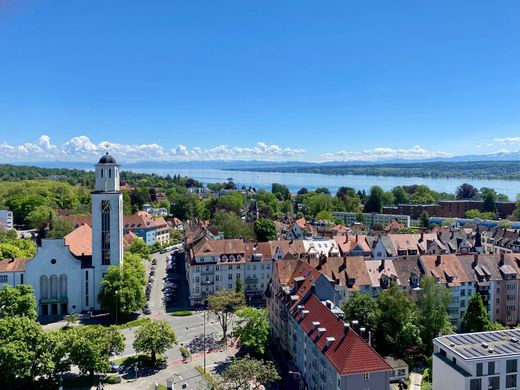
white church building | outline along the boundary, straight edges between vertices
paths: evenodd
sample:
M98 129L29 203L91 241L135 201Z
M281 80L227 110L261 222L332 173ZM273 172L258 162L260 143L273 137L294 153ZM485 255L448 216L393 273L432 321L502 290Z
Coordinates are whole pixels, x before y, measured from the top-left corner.
M37 302L37 310L40 317L56 316L100 309L97 297L100 290L104 274L109 266L123 264L123 201L120 189L120 178L119 167L114 158L106 153L95 167L95 187L92 193L92 227L86 224L80 226L62 239L42 239L34 258L6 260L0 262L0 285L7 283L13 286L24 282L33 286ZM18 272L15 278L12 272ZM3 269L1 263L5 263Z

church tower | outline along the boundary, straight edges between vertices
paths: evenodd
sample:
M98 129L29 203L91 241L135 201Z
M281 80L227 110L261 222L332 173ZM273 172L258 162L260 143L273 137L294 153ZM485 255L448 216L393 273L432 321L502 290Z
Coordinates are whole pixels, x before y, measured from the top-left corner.
M107 269L111 265L122 265L123 261L123 198L120 189L120 181L119 166L113 157L106 153L95 167L95 186L92 195L92 265L94 269L94 286L96 309L100 308L97 300L97 296L101 288L101 282Z

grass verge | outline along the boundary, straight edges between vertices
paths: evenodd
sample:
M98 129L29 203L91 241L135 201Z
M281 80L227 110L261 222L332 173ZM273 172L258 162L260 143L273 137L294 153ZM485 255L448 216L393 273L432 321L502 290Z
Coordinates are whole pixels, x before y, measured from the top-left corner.
M217 388L218 386L218 382L216 378L209 372L208 371L204 372L204 370L202 366L201 366L196 365L195 368L201 375L210 387L212 389Z
M184 310L186 311L176 311L171 313L170 315L173 316L189 316L193 314L191 311Z
M118 328L121 329L126 329L140 326L152 320L149 319L151 318L141 318L118 325Z

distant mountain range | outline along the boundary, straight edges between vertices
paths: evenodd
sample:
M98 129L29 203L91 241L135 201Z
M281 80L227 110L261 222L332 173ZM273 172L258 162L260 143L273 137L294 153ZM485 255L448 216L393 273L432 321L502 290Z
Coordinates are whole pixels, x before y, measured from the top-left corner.
M223 161L146 161L127 163L123 163L123 168L128 170L137 169L211 169L232 170L263 169L290 168L354 166L360 165L365 166L391 164L409 164L439 162L460 162L493 161L520 161L520 151L515 152L503 152L485 155L473 155L457 156L442 158L437 158L413 160L403 159L390 159L374 161L339 161L323 162L319 163L315 162L295 161L260 161L256 160L250 161L237 160ZM31 165L49 168L93 169L94 163L61 161L43 161L29 162L16 162L15 165Z

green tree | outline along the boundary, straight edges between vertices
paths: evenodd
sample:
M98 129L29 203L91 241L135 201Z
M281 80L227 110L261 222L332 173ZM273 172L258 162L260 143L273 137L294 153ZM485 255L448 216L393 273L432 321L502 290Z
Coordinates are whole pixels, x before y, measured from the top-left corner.
M430 223L429 218L429 214L425 211L423 211L420 215L420 227L427 229L429 228Z
M329 211L328 211L323 210L318 213L315 216L318 221L331 221L331 223L334 219L332 213Z
M0 318L5 318L17 316L24 317L34 320L37 318L36 305L37 305L32 286L25 284L18 285L15 287L11 287L5 283L0 291Z
M240 277L237 277L235 283L235 292L243 294L244 292L244 288L243 283Z
M233 212L223 211L225 210L220 210L215 213L213 221L215 225L219 230L223 232L226 239L236 238L240 238L251 239L254 237L253 230L250 225L249 225L242 220L241 217Z
M124 215L131 215L133 210L132 208L131 199L130 195L128 191L124 190L123 192L122 190L123 200L123 211Z
M394 197L394 200L396 205L401 204L406 204L410 203L410 197L409 195L402 186L396 186L398 187L394 187L391 191Z
M367 329L367 331L375 332L380 314L377 300L373 297L365 293L359 292L354 292L350 298L342 304L342 309L345 314L345 321L349 321L358 320L361 325Z
M101 289L98 298L102 308L110 312L113 316L117 315L123 317L127 316L132 313L141 310L146 303L146 298L144 293L143 276L141 271L132 267L128 263L121 268L117 266L110 266L107 271L101 285Z
M239 338L239 344L249 349L258 354L262 355L265 353L269 339L269 324L267 310L262 308L246 307L237 310L236 314L238 318L237 324L234 328L233 332L235 336Z
M163 353L177 343L176 336L174 331L166 320L154 320L156 321L151 321L144 324L136 331L136 337L133 344L134 348L137 352L146 352L151 354L151 358L152 364L155 364L157 355Z
M516 207L516 208L513 213L514 216L518 219L520 219L520 194L517 194Z
M480 294L476 293L471 295L466 312L465 313L462 322L462 327L465 332L479 332L488 330L492 330L493 325L489 318L488 312L483 303Z
M364 212L371 213L371 212L380 213L382 212L384 192L381 187L377 186L373 186L371 189L364 207Z
M290 198L290 193L288 187L282 184L276 183L272 183L272 187L271 192L276 196L278 200L282 201L286 200Z
M34 229L39 229L46 225L50 223L53 218L55 218L55 212L51 207L44 205L37 207L29 213L26 217L27 222L28 222L30 227Z
M0 320L0 356L0 371L2 374L0 378L0 382L10 386L18 380L34 379L36 376L43 375L49 372L51 363L45 334L40 324L26 317L21 317L16 316L5 318Z
M245 199L243 194L237 191L236 191L229 194L221 196L217 201L216 206L217 204L217 209L221 209L223 210L232 212L238 215L242 209L244 204Z
M378 305L380 313L376 334L377 345L383 353L393 353L403 357L408 349L421 346L420 331L418 326L417 309L415 304L406 293L401 290L393 281L390 286L378 295Z
M64 237L68 234L74 230L74 224L69 220L61 216L57 216L51 220L51 228L49 232L49 238L55 239Z
M70 361L68 358L68 333L61 330L52 330L45 333L46 339L46 349L50 359L49 370L51 375L55 377L60 373L70 371Z
M221 376L222 388L226 390L256 390L270 385L281 379L275 366L271 361L267 361L254 359L247 355L244 357L233 361L223 372Z
M227 332L229 324L233 318L235 312L245 304L244 294L231 290L222 290L208 297L208 310L213 312L216 315L223 332L223 340L227 340Z
M109 360L111 356L122 353L124 349L124 337L119 329L115 326L107 327L96 325L91 325L87 326L79 326L68 331L67 350L68 348L70 362L78 367L82 373L89 373L92 377L95 372L105 372L109 370Z
M148 247L143 239L139 237L137 237L126 249L126 253L136 254L140 256L141 258L150 259L151 253L150 248Z
M255 221L254 226L254 230L257 240L261 242L265 242L277 239L277 234L276 227L273 221L268 219L262 218Z
M448 314L448 306L451 300L451 292L444 286L436 283L434 277L428 276L421 279L420 286L421 288L418 295L417 305L419 312L419 317L421 328L421 339L423 340L425 353L428 355L432 353L432 343L433 339L441 335L449 333L452 329Z
M276 196L273 193L260 189L256 195L256 200L258 208L260 215L264 217L273 219L278 217L280 213L280 202Z
M496 214L497 209L496 207L497 195L495 191L495 190L488 188L482 188L481 191L483 203L482 211L491 213Z

